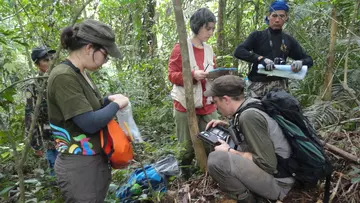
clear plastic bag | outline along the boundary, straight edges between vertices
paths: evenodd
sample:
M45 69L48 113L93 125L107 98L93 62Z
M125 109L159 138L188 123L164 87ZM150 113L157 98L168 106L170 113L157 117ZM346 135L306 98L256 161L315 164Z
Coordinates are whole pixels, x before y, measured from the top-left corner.
M133 118L131 104L130 102L127 106L122 109L119 110L116 114L117 119L120 126L127 135L133 138L133 142L136 143L138 143L143 142L143 138L142 138L139 130Z
M154 168L156 169L158 173L164 176L175 176L179 174L180 172L180 170L176 158L172 155L171 154L161 158L154 164Z

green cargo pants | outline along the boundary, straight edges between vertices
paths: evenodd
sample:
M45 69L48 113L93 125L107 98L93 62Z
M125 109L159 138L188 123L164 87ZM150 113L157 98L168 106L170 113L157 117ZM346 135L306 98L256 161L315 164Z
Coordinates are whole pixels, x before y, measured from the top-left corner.
M192 161L195 156L190 134L188 123L187 114L186 112L180 112L176 110L174 110L174 115L176 126L176 134L178 138L179 143L183 146L185 147L185 151L183 155L181 165L190 165ZM215 111L210 114L206 115L197 115L197 116L199 131L201 131L205 130L207 123L211 121L213 119L218 119L218 115L217 111ZM210 152L210 147L209 145L204 143L204 147L208 155Z

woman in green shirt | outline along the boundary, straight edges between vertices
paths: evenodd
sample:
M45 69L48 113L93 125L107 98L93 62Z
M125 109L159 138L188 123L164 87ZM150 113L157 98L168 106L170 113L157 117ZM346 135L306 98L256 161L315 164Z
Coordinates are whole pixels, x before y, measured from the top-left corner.
M118 110L128 105L128 98L120 94L111 95L103 99L98 89L86 71L97 71L108 59L108 55L118 58L120 57L120 53L115 44L115 36L113 30L107 25L94 20L86 20L72 27L68 27L63 30L61 36L61 43L63 48L69 51L67 59L55 67L50 74L47 89L49 120L56 142L56 148L60 154L57 159L55 165L55 169L57 181L67 203L68 202L104 202L109 184L111 180L111 167L109 167L108 160L102 151L99 133L115 115Z

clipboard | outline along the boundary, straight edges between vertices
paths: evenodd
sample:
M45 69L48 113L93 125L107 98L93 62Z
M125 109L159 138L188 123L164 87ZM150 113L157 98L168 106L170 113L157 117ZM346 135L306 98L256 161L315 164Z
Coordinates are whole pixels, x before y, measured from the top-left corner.
M232 68L218 67L220 68L216 68L208 72L209 73L207 77L209 79L214 79L224 75L237 75L238 70L236 69L238 68Z

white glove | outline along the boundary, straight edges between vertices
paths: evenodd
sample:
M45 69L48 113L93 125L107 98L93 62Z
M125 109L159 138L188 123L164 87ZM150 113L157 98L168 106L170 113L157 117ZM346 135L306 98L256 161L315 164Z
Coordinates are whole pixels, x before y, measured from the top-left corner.
M293 61L291 65L291 67L292 71L296 73L300 71L302 68L303 62L300 60L295 60L297 61Z

